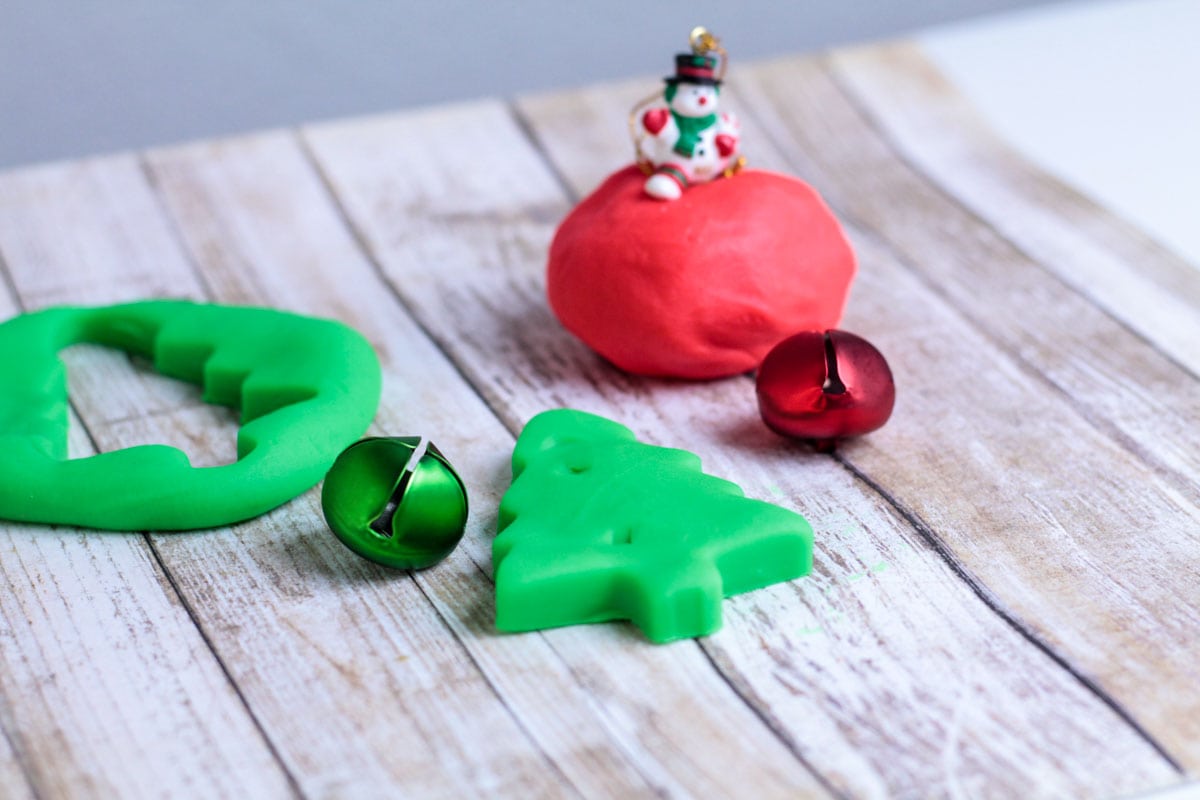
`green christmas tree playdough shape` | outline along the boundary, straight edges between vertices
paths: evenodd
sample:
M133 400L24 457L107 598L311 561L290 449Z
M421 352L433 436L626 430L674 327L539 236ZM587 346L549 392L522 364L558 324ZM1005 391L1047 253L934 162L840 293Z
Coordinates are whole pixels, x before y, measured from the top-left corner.
M630 618L655 642L704 635L721 628L721 598L805 575L811 570L812 529L797 513L746 497L736 484L702 473L699 458L690 452L641 444L626 427L592 414L565 409L543 412L528 423L518 439L513 457L514 481L500 503L499 534L493 544L498 629L522 631L588 622Z
M372 348L360 334L340 323L266 309L196 304L186 301L158 300L96 308L58 307L15 317L0 325L0 518L118 530L176 530L220 526L259 515L285 502L317 483L342 449L357 439L371 423L381 394L380 366ZM236 464L194 469L182 451L165 445L144 445L68 461L68 407L66 367L56 354L66 346L87 341L151 358L156 369L164 375L202 385L204 401L241 409Z

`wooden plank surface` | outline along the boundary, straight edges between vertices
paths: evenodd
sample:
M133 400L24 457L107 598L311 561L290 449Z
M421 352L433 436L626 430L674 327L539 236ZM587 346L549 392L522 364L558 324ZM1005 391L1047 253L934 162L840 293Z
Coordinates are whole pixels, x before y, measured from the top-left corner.
M1199 762L1195 578L1200 569L1196 370L1188 343L1198 293L1179 261L1022 163L978 133L952 93L911 50L887 49L738 68L726 100L743 115L752 162L810 178L847 222L862 264L844 326L868 336L890 357L900 389L893 422L830 458L772 436L758 421L750 378L690 384L633 378L609 367L559 327L545 306L542 269L553 228L578 197L628 158L624 113L655 79L500 103L490 101L0 174L0 317L40 306L168 295L276 307L345 320L369 337L384 363L384 398L373 433L432 435L471 487L472 513L462 546L440 566L418 573L388 571L356 558L324 529L316 490L261 518L231 528L190 534L111 535L13 525L0 528L0 732L0 796L670 796L1121 796L1176 784ZM515 434L533 413L566 404L628 423L643 439L699 452L708 470L808 516L818 534L813 576L728 600L725 629L706 639L654 647L627 625L593 625L520 635L496 635L489 548ZM201 464L230 462L236 417L121 355L86 347L70 351L75 454L157 440L178 445ZM1141 312L1165 295L1164 317L1146 323Z
M186 242L224 301L274 303L311 313L340 314L369 336L385 363L385 399L378 424L380 431L428 434L454 460L472 489L475 514L465 542L449 561L412 579L374 570L376 591L391 599L371 604L411 608L411 618L346 633L369 639L414 630L423 634L406 652L427 650L430 658L452 646L463 648L476 670L460 677L444 666L420 681L462 696L473 682L490 686L491 697L473 697L459 719L448 716L453 704L428 687L429 703L414 709L411 724L426 737L445 736L447 748L465 743L497 766L536 756L547 794L561 793L560 781L586 795L652 793L660 788L698 796L734 793L748 770L758 770L757 785L771 795L819 794L819 785L746 708L692 648L647 648L626 630L570 629L526 637L496 636L493 629L490 545L499 498L508 481L507 465L514 438L412 322L353 241L330 197L294 140L276 136L154 154L150 168ZM386 764L396 743L396 720L381 715L355 716L352 723L377 727L380 741L358 747ZM396 219L413 225L402 233L414 248L423 246L422 215L397 209ZM366 569L327 534L319 532L320 544L346 568ZM405 284L417 284L446 268L436 259L405 275ZM356 661L360 670L385 674L401 669L363 653ZM512 731L481 732L487 710L506 717ZM518 795L539 784L530 775L495 787ZM427 778L486 786L477 772ZM473 251L477 258L491 258L493 238L480 235ZM411 786L408 764L395 769L395 782ZM745 732L737 741L727 741L721 733L732 724ZM362 698L361 708L386 706L385 698ZM703 710L688 712L695 696L708 699ZM398 593L418 589L425 597L421 603ZM399 697L413 676L397 675ZM328 644L334 632L322 630L316 640ZM292 579L302 585L310 579L298 573Z
M1200 491L1196 456L1187 450L1197 437L1200 397L1194 376L1079 294L901 160L863 112L846 98L822 62L784 61L747 70L739 84L760 128L801 173L812 176L846 217L861 223L927 290L912 309L941 296L997 349L986 370L961 370L952 395L940 390L948 383L943 364L972 363L970 349L943 336L925 337L920 345L960 347L958 359L934 349L906 369L930 391L926 398L937 422L924 430L922 455L883 447L886 436L866 441L855 463L940 535L964 566L1007 608L1123 707L1133 709L1146 730L1184 764L1200 764L1199 653L1179 644L1180 631L1197 631L1200 615L1194 600ZM879 298L877 312L901 310L890 292ZM1007 362L1020 377L999 374ZM919 354L916 341L901 354ZM910 469L915 455L926 469Z
M232 683L210 651L151 544L142 536L9 524L0 532L0 567L5 587L0 596L4 633L0 650L0 722L35 797L149 796L165 785L210 796L249 792L263 797L287 794L287 783ZM0 256L13 283L27 279L32 289L18 298L26 309L68 300L72 284L84 295L111 300L143 292L136 284L126 287L113 270L124 269L155 277L157 294L171 277L171 244L164 230L142 220L135 228L117 224L123 214L138 218L155 208L152 199L131 191L141 176L131 159L118 160L41 168L5 176L0 183ZM135 396L143 410L159 400L131 382L111 383L115 358L93 349L69 356L74 398L85 406ZM74 456L96 452L89 430L75 424L69 447ZM16 298L0 292L6 316L17 311ZM17 794L20 786L4 782L2 795Z
M953 86L929 63L914 44L899 44L839 51L828 59L831 74L849 98L863 108L901 157L1045 267L1184 366L1194 375L1200 375L1200 280L1197 269L1120 218L1040 170L991 133Z
M853 294L846 325L876 340L910 378L908 405L902 383L895 421L877 435L844 451L850 461L942 542L949 540L954 568L964 571L996 608L1061 658L1071 660L1072 650L1088 658L1072 668L1091 686L1097 674L1112 685L1096 687L1103 697L1138 717L1143 711L1160 716L1157 734L1190 748L1192 716L1175 704L1195 702L1194 654L1180 652L1171 632L1179 623L1193 629L1196 621L1188 568L1179 574L1173 590L1164 591L1160 580L1176 567L1196 564L1194 505L1180 515L1172 485L1155 486L1153 470L1113 450L1064 403L1050 402L1036 375L1021 374L1007 354L960 325L938 324L931 312L944 304L935 291L922 290L878 244L878 233L861 231L857 241L864 266ZM575 128L603 128L611 141L619 141L619 114L638 97L635 87L617 86L525 103L537 131L570 183L582 191L599 179L593 157L599 136L583 140L568 134ZM1125 539L1087 540L1123 517L1127 527L1154 533L1137 552L1142 563L1129 564ZM857 152L843 126L803 151L811 161L832 150L852 160ZM761 145L770 141L753 115L743 122L747 137L760 143L754 161L775 169L788 164L781 152ZM787 84L788 98L804 97L813 62L800 62ZM816 129L831 103L813 103L800 124ZM929 422L906 434L897 421L908 407ZM1159 693L1165 665L1172 665L1177 695ZM1053 561L1012 557L1021 551L1057 554ZM974 357L990 365L987 374L967 370ZM1022 538L974 535L979 531L1013 531ZM746 101L757 99L751 90L736 95L740 82L728 94ZM1113 579L1139 588L1113 594ZM1095 648L1096 638L1109 638L1113 648ZM851 197L856 190L847 180L838 186ZM1195 384L1181 375L1179 394ZM960 245L948 237L940 246L949 251ZM794 111L797 103L775 102ZM1078 509L1094 507L1091 517Z
M514 429L542 408L566 405L617 417L647 439L698 451L711 469L742 484L749 492L792 505L813 519L821 540L816 579L731 600L726 631L703 642L704 650L777 731L838 789L854 794L901 793L931 786L948 792L965 773L1015 788L1046 780L1066 794L1084 787L1134 786L1170 775L1162 760L1105 706L983 605L903 518L838 463L781 445L757 421L751 384L743 380L688 385L630 378L607 367L555 324L544 305L541 275L547 241L568 200L508 113L497 107L488 114L462 109L309 131L314 154L374 256L416 315ZM455 175L454 162L438 156L453 149L503 158L502 172ZM564 142L594 119L574 104L558 117L572 122L559 132ZM1074 698L1068 707L1018 701L1041 692L1044 679L1058 698ZM1064 769L1051 742L1081 756L1077 774ZM981 684L996 696L977 704L959 704ZM480 260L479 240L500 240L504 248ZM532 133L544 141L556 134L533 116ZM925 653L919 672L896 653ZM599 159L615 159L611 147L598 151ZM952 763L971 766L945 769L946 747Z
M1200 394L1194 390L1196 377L1166 346L1131 331L1131 323L1098 306L1064 279L1055 254L1039 261L904 160L874 121L871 111L849 96L822 61L784 61L746 71L739 85L758 117L764 137L782 144L790 165L819 184L843 215L863 225L887 243L896 256L984 332L1045 380L1049 389L1066 397L1086 420L1134 452L1194 504L1200 502L1200 426ZM1187 331L1195 323L1197 307L1185 298L1200 293L1196 272L1176 262L1170 278L1190 290L1165 289L1181 299L1141 315L1184 343L1170 349L1195 354L1197 349ZM1143 258L1119 262L1124 273L1142 270ZM1118 276L1108 281L1111 295L1124 291L1115 287ZM1131 299L1147 292L1130 289ZM1151 280L1148 270L1139 281Z

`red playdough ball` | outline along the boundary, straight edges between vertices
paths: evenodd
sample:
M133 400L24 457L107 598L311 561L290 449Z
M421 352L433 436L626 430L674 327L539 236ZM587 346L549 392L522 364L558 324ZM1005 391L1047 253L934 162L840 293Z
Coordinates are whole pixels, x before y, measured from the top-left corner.
M834 328L840 319L855 270L855 257L839 224L815 190L797 178L748 169L737 176L687 188L677 201L660 201L643 193L644 175L634 166L614 174L572 211L558 229L550 249L547 284L550 305L565 327L618 367L637 374L697 379L717 378L754 369L773 345L795 330Z

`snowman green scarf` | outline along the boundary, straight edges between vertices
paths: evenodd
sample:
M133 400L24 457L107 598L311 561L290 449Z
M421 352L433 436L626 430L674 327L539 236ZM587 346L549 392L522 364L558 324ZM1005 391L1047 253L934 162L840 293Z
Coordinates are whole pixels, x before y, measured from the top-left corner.
M703 131L716 123L716 113L701 117L685 117L672 110L671 114L679 130L679 137L673 149L677 153L686 157L692 157Z

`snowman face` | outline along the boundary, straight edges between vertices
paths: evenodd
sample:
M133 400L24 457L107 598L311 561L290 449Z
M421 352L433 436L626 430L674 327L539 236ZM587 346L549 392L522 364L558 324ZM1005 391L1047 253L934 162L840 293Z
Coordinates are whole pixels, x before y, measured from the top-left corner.
M680 83L670 104L671 109L681 116L690 117L701 117L716 113L718 94L715 86L685 83Z

